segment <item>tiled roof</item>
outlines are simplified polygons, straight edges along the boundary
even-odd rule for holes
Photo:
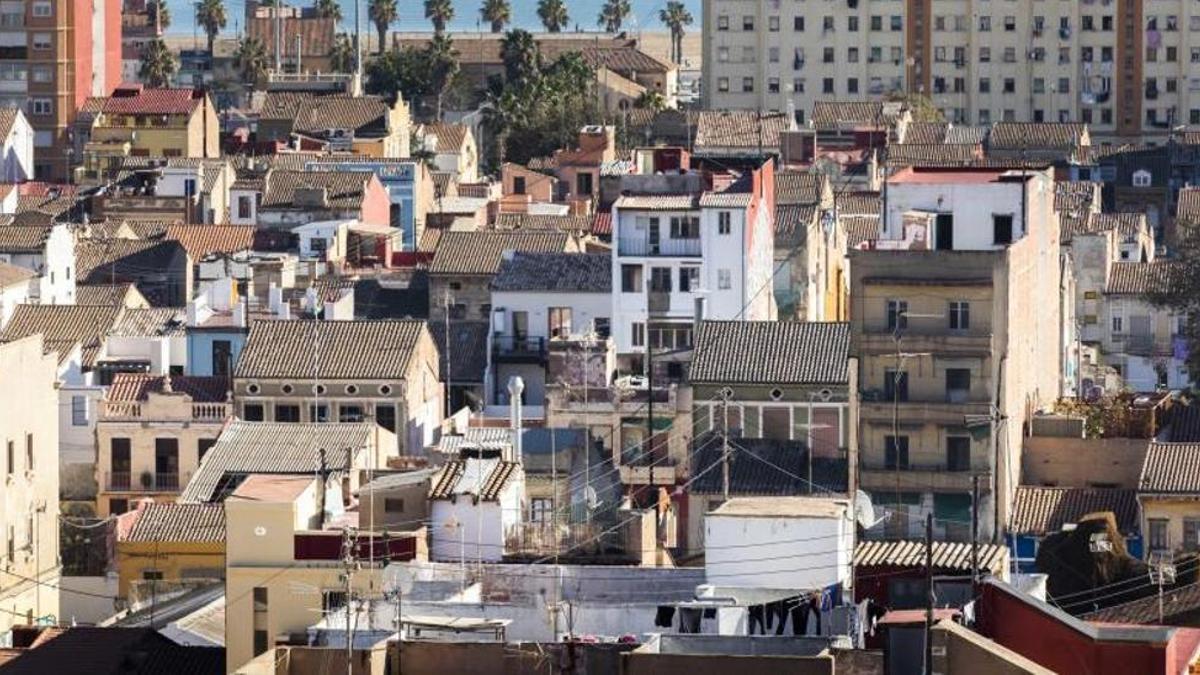
[[[456,384],[484,382],[488,356],[488,344],[491,337],[489,321],[453,321],[450,325],[450,333],[454,338],[447,352],[446,345],[446,322],[437,320],[427,322],[439,353],[438,362],[440,381]]]
[[[493,459],[452,459],[444,465],[438,475],[433,478],[429,496],[430,500],[447,499],[459,494],[477,494],[484,501],[496,501],[509,480],[521,467],[520,463]],[[469,472],[482,474],[482,480],[462,480]]]
[[[105,399],[111,401],[145,401],[151,392],[161,393],[168,378],[163,376],[144,373],[115,373]],[[169,376],[171,391],[187,394],[195,402],[227,402],[229,383],[227,378],[194,376]]]
[[[1200,222],[1200,187],[1184,187],[1179,190],[1177,207],[1176,212],[1176,218],[1181,221],[1189,223],[1193,223]]]
[[[462,231],[450,231],[443,233],[430,266],[430,274],[493,275],[498,271],[505,251],[542,252],[562,252],[568,249],[569,237],[567,233],[548,231],[517,231],[507,232],[485,231],[472,232]]]
[[[876,127],[886,126],[892,122],[901,109],[897,104],[890,105],[877,101],[816,101],[811,116],[812,125],[819,129],[835,129],[845,125]]]
[[[151,308],[131,308],[126,310],[108,335],[120,337],[182,337],[186,335],[187,319],[187,308],[153,307]]]
[[[867,241],[878,240],[881,236],[880,218],[871,216],[847,216],[839,219],[841,226],[845,229],[848,248],[854,248]]]
[[[57,350],[61,359],[66,357],[68,352],[75,344],[83,343],[84,365],[89,367],[93,364],[100,345],[101,338],[113,327],[123,312],[123,308],[118,306],[46,305],[23,305],[17,307],[0,337],[0,342],[8,342],[39,333],[43,335],[46,352]]]
[[[1178,402],[1168,409],[1166,418],[1163,422],[1166,426],[1164,440],[1175,443],[1183,442],[1192,443],[1200,443],[1200,403],[1192,402],[1186,403]]]
[[[108,96],[88,96],[80,106],[78,110],[78,114],[83,114],[94,115],[102,111],[104,104],[107,102]]]
[[[925,567],[927,556],[924,541],[860,541],[855,548],[853,564],[856,568],[871,567]],[[934,569],[970,572],[972,567],[972,544],[959,542],[934,542],[932,548],[932,561]],[[1002,544],[981,543],[977,548],[979,569],[996,574],[1004,573],[1007,562],[1007,547]]]
[[[845,492],[847,483],[847,465],[845,460],[812,457],[812,483],[818,487],[814,488],[807,481],[809,466],[807,449],[803,441],[783,441],[768,439],[731,438],[730,493],[734,495],[803,495],[825,491]],[[721,494],[723,489],[723,477],[720,466],[723,462],[723,446],[708,432],[693,439],[692,446],[695,453],[691,466],[693,481],[691,491],[696,494]]]
[[[754,195],[748,192],[726,191],[720,192],[706,192],[702,194],[699,202],[701,207],[710,208],[724,208],[728,209],[737,208],[747,208],[752,203]]]
[[[1177,586],[1165,586],[1161,597],[1156,593],[1134,600],[1080,615],[1080,619],[1090,622],[1120,624],[1151,625],[1194,625],[1189,623],[1178,623],[1180,615],[1192,616],[1200,606],[1200,580]]]
[[[1149,262],[1111,262],[1105,294],[1145,294],[1155,292],[1165,292],[1172,287],[1172,276],[1176,270],[1184,269],[1175,261],[1164,260]]]
[[[303,52],[303,57],[322,59],[328,58],[333,47],[335,37],[336,21],[331,18],[307,17],[302,18],[282,17],[282,44],[286,45],[287,53],[294,55],[298,38]],[[249,37],[258,38],[269,50],[275,43],[275,33],[276,19],[269,17],[251,17],[246,25]]]
[[[611,294],[612,286],[611,254],[606,253],[539,253],[517,252],[509,259],[503,261],[492,283],[492,291],[589,292]]]
[[[879,192],[871,191],[854,191],[839,194],[835,196],[835,204],[839,217],[852,216],[870,216],[879,217],[882,213],[882,203]]]
[[[157,628],[77,626],[63,629],[59,635],[3,664],[4,675],[45,675],[51,673],[69,673],[83,670],[94,675],[205,675],[222,672],[225,661],[225,649],[221,647],[201,647],[180,645],[160,634]]]
[[[1138,487],[1139,494],[1193,494],[1200,493],[1200,443],[1165,443],[1151,442],[1144,461]]]
[[[630,73],[644,74],[668,72],[676,67],[667,64],[651,56],[637,47],[629,46],[615,47],[588,48],[582,49],[582,55],[593,68],[603,66],[612,71],[623,74]]]
[[[214,253],[234,253],[252,248],[255,226],[251,225],[183,224],[177,224],[166,227],[163,237],[167,239],[178,241],[196,262]]]
[[[320,356],[317,373],[323,378],[357,380],[402,380],[407,376],[413,356],[425,331],[425,322],[418,320],[392,320],[298,321],[265,320],[252,322],[247,340],[237,364],[235,378],[311,378],[314,374],[314,346],[319,344]]]
[[[775,240],[776,248],[791,248],[806,244],[808,228],[813,222],[817,212],[817,206],[813,204],[788,204],[784,205],[777,205],[775,213]]]
[[[493,227],[498,230],[555,230],[576,233],[586,233],[592,230],[592,217],[585,215],[548,215],[517,213],[499,213],[496,218]]]
[[[976,145],[983,144],[987,139],[991,130],[989,126],[963,126],[951,125],[947,130],[944,142],[948,144],[963,144]]]
[[[690,374],[691,381],[718,384],[844,384],[848,382],[848,364],[850,339],[849,324],[841,322],[741,321],[703,321],[695,340],[695,349]]]
[[[418,251],[427,253],[436,252],[439,246],[443,234],[449,230],[442,228],[426,226],[423,230],[417,247]]]
[[[301,189],[326,190],[327,203],[331,209],[356,209],[361,206],[366,187],[374,174],[363,172],[349,172],[331,171],[307,172],[280,170],[273,170],[267,175],[266,186],[261,205],[262,208],[299,208],[294,203],[295,192]]]
[[[11,107],[0,108],[0,138],[7,138],[12,131],[15,124],[18,118],[19,109]]]
[[[112,272],[121,276],[131,273],[139,277],[152,270],[168,270],[171,264],[182,251],[182,247],[174,241],[113,239],[109,240],[81,240],[76,243],[76,263],[77,279],[82,283],[103,283],[113,276]]]
[[[323,136],[328,129],[350,129],[357,130],[374,125],[380,132],[385,131],[390,110],[385,101],[378,96],[365,96],[355,97],[343,95],[315,96],[308,94],[271,92],[263,98],[260,108],[260,117],[265,120],[292,120],[292,131],[304,134]],[[301,155],[296,161],[312,159]],[[293,164],[293,168],[302,168]]]
[[[794,124],[793,118],[788,113],[767,113],[761,114],[751,111],[700,111],[693,144],[698,152],[708,148],[738,148],[751,149],[761,146],[765,148],[778,148],[780,144],[780,132],[790,130]]]
[[[180,496],[179,502],[209,502],[225,497],[217,492],[226,475],[242,476],[252,474],[279,474],[314,475],[320,465],[320,449],[326,449],[326,466],[337,469],[346,467],[348,449],[355,458],[368,447],[375,432],[374,425],[370,423],[280,423],[235,421],[228,424],[220,434],[215,445],[207,452],[195,474]]]
[[[224,504],[207,503],[156,503],[146,506],[140,514],[126,540],[132,542],[224,542],[226,537]]]
[[[136,172],[153,171],[160,174],[163,168],[178,169],[199,169],[202,180],[201,193],[207,194],[211,192],[223,170],[230,166],[229,161],[223,158],[166,157],[125,157],[122,161],[121,168],[116,177],[117,182],[123,182],[134,176]]]
[[[1092,513],[1109,511],[1114,513],[1118,529],[1121,533],[1128,534],[1138,532],[1138,507],[1135,489],[1123,489],[1026,486],[1019,486],[1016,491],[1009,530],[1016,534],[1044,535],[1060,531],[1064,524],[1075,524],[1084,516]]]
[[[1101,183],[1090,181],[1056,181],[1055,186],[1055,193],[1054,210],[1061,212],[1075,210],[1081,212],[1090,209],[1095,201],[1099,199]]]
[[[0,288],[4,288],[18,283],[25,282],[37,276],[32,270],[5,262],[0,261]]]
[[[695,195],[665,195],[627,195],[619,197],[613,205],[615,208],[627,210],[664,210],[679,211],[694,210],[699,207],[699,198]]]
[[[434,123],[425,125],[424,129],[426,134],[434,136],[437,141],[436,152],[446,154],[456,154],[461,152],[469,129],[466,125],[458,124]]]
[[[816,204],[820,202],[824,185],[828,182],[828,178],[822,174],[814,172],[780,171],[775,174],[775,199],[777,205],[786,204]]]
[[[1060,217],[1060,242],[1064,244],[1069,243],[1074,237],[1116,230],[1119,236],[1126,239],[1132,239],[1147,228],[1145,213],[1124,212],[1118,213],[1098,213],[1091,211],[1077,212],[1073,215],[1067,212]]]
[[[982,156],[981,145],[939,143],[933,144],[919,144],[905,143],[888,146],[886,157],[887,164],[892,167],[905,166],[973,166]]]
[[[610,210],[603,212],[598,212],[594,215],[591,230],[592,234],[598,236],[610,236],[612,232],[612,215]]]
[[[122,85],[104,102],[103,111],[105,115],[122,114],[189,114],[199,106],[204,95],[202,91],[188,88],[144,88],[140,90]]]
[[[0,228],[0,252],[7,253],[39,253],[43,251],[45,242],[52,228],[48,226],[30,226],[8,225]]]
[[[1031,122],[997,122],[992,128],[988,141],[989,147],[997,149],[1044,149],[1048,148],[1073,149],[1079,145],[1087,128],[1086,124],[1076,123]]]
[[[117,284],[80,284],[76,286],[76,305],[120,306],[124,304],[129,293],[134,288],[132,283],[119,283]]]
[[[945,142],[947,129],[951,126],[945,122],[914,122],[908,126],[903,139],[903,144],[941,144]]]

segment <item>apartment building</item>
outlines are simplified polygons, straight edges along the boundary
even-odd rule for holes
[[[59,494],[57,413],[59,401],[56,385],[57,358],[51,353],[45,353],[42,336],[34,335],[0,345],[0,381],[5,383],[0,398],[5,414],[0,417],[0,438],[6,445],[0,466],[5,476],[0,524],[0,539],[6,546],[0,553],[4,559],[0,578],[0,629],[6,633],[16,624],[26,624],[59,613],[58,585],[60,573],[58,537]]]
[[[852,349],[860,360],[860,485],[879,503],[890,504],[893,517],[870,536],[913,537],[922,532],[925,514],[933,512],[937,537],[962,541],[970,532],[972,476],[978,476],[982,495],[980,514],[981,532],[994,537],[1006,523],[1019,472],[1022,434],[1027,417],[1059,396],[1062,346],[1059,288],[1058,222],[1053,210],[1053,180],[1050,171],[904,169],[889,179],[882,235],[850,251]]]
[[[922,92],[955,123],[984,125],[999,121],[1076,121],[1089,124],[1096,135],[1109,138],[1165,137],[1174,125],[1200,123],[1200,77],[1188,71],[1200,62],[1200,8],[1192,1],[1082,0],[1075,2],[1036,0],[960,3],[919,0],[866,0],[849,3],[707,0],[703,6],[704,94],[707,107],[782,111],[792,109],[802,122],[817,100],[835,98],[876,98],[895,91]]]
[[[121,0],[34,0],[27,2],[6,2],[0,5],[0,107],[23,108],[34,130],[35,144],[34,173],[40,180],[62,181],[70,177],[69,167],[75,160],[68,131],[79,108],[89,96],[105,95],[121,81]]]

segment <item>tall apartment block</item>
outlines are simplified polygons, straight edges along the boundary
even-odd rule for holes
[[[908,0],[705,0],[703,7],[704,95],[708,107],[723,109],[793,110],[801,122],[817,100],[878,98],[894,91],[923,92],[955,123],[986,125],[1000,120],[1088,122],[1094,135],[1107,140],[1162,136],[1179,124],[1200,124],[1200,3],[1190,0]]]
[[[69,166],[73,161],[69,131],[79,106],[90,96],[107,95],[121,80],[121,0],[0,0],[0,105],[23,108],[35,131],[35,176],[41,180],[63,181],[69,177]]]

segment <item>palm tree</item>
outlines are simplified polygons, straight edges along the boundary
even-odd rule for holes
[[[536,75],[540,65],[540,53],[531,33],[522,29],[512,29],[501,39],[501,55],[504,66],[507,81],[514,84],[524,81]]]
[[[166,30],[171,25],[171,17],[169,9],[166,4],[165,0],[156,0],[148,6],[151,14],[157,22],[162,30]]]
[[[332,18],[336,23],[341,21],[343,17],[340,5],[337,0],[316,0],[314,7],[318,16],[322,18]]]
[[[222,0],[204,0],[197,6],[197,21],[203,28],[207,37],[209,55],[213,53],[215,40],[220,30],[226,26],[227,20],[225,9]]]
[[[629,0],[606,0],[599,15],[598,20],[599,24],[609,33],[616,33],[620,31],[622,23],[631,14],[631,8]]]
[[[481,10],[481,15],[484,21],[490,22],[491,32],[495,33],[499,33],[503,31],[505,25],[511,21],[511,6],[508,0],[484,0]]]
[[[267,75],[268,67],[268,55],[265,46],[259,38],[247,38],[240,43],[234,55],[234,64],[241,76],[243,81],[252,87]]]
[[[166,87],[179,68],[178,61],[163,40],[159,38],[147,44],[142,53],[142,61],[139,72],[140,77],[151,87]]]
[[[454,49],[452,40],[444,34],[439,33],[434,35],[427,48],[426,57],[429,69],[430,87],[436,98],[436,120],[441,120],[444,95],[454,78],[458,75],[460,67],[458,56],[458,52]]]
[[[559,32],[569,24],[569,16],[567,8],[562,0],[539,0],[538,4],[537,13],[540,19],[548,32],[555,33]]]
[[[677,64],[682,62],[682,42],[685,32],[684,27],[693,24],[693,18],[682,1],[676,0],[668,0],[665,9],[661,10],[659,16],[661,22],[669,28],[671,37],[671,57],[673,62]]]
[[[398,19],[398,9],[396,0],[370,0],[368,8],[368,17],[374,24],[379,35],[379,54],[384,53],[388,27]]]
[[[634,108],[650,110],[654,112],[660,112],[666,108],[666,104],[665,99],[660,92],[652,90],[644,90],[635,100],[633,104]]]
[[[432,22],[436,33],[443,33],[447,24],[454,18],[455,12],[454,7],[451,0],[425,0],[424,5],[424,9],[425,17]]]
[[[347,33],[338,34],[331,48],[330,54],[331,66],[334,71],[344,73],[350,73],[355,68],[356,52],[353,43]]]

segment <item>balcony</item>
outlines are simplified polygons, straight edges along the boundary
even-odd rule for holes
[[[183,485],[190,479],[190,474],[181,478],[179,472],[161,473],[144,472],[136,475],[128,471],[111,471],[106,474],[103,484],[106,492],[117,493],[178,493]]]
[[[991,334],[986,333],[954,332],[947,330],[925,330],[910,328],[902,332],[900,349],[906,352],[932,352],[939,355],[957,354],[972,355],[988,355],[991,351]],[[896,344],[893,331],[884,325],[866,327],[858,339],[860,352],[864,355],[883,354],[895,354]]]
[[[896,404],[889,400],[868,400],[867,395],[865,391],[859,414],[864,422],[891,423],[894,413],[901,424],[935,424],[949,426],[963,426],[965,415],[988,415],[990,411],[990,403],[983,401],[951,402],[944,400],[913,400],[901,401]]]
[[[985,466],[973,466],[968,470],[950,470],[945,462],[929,464],[910,464],[902,468],[888,468],[885,462],[878,460],[860,459],[859,480],[861,488],[869,493],[874,491],[884,493],[920,491],[970,491],[972,487],[972,475],[989,476],[991,471]]]
[[[493,356],[496,361],[515,363],[544,363],[547,359],[547,340],[543,337],[517,336],[511,335],[495,335],[493,339]]]
[[[671,308],[671,293],[668,291],[658,291],[652,290],[648,292],[647,305],[648,311],[652,313],[663,313],[670,312]]]
[[[647,237],[627,236],[618,238],[618,256],[668,257],[700,257],[702,253],[702,247],[700,238],[677,239],[667,238],[654,239]]]
[[[1123,352],[1129,355],[1145,357],[1173,356],[1173,339],[1167,339],[1161,340],[1150,334],[1130,334],[1128,335],[1113,335],[1113,341],[1114,351]]]
[[[100,415],[102,421],[179,421],[220,423],[232,415],[232,405],[228,403],[194,402],[175,406],[176,410],[165,412],[159,407],[152,412],[144,402],[136,401],[113,401],[101,400]]]

